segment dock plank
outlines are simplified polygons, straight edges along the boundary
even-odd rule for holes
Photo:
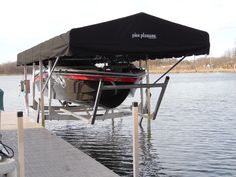
[[[63,140],[45,129],[37,125],[33,126],[34,122],[23,124],[29,126],[24,130],[25,146],[25,168],[26,177],[77,177],[118,177],[118,175],[84,153]],[[17,161],[17,130],[12,128],[13,126],[10,127],[12,129],[6,128],[0,132],[3,134],[3,142],[14,149],[15,153],[16,153],[14,157]],[[6,119],[6,114],[1,118]],[[12,124],[14,118],[11,118]],[[8,123],[5,119],[3,122]]]

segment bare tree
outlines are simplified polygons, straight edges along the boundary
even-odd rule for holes
[[[10,62],[6,63],[0,64],[0,74],[23,74],[23,67],[18,67],[16,66],[16,62]]]

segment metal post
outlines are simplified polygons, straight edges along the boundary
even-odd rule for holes
[[[51,107],[52,93],[52,87],[51,89],[52,85],[51,78],[50,76],[48,83],[48,112],[49,110],[48,115],[49,113],[48,117],[49,115],[49,120],[53,119],[51,118],[51,114],[52,108]],[[52,69],[52,62],[53,61],[49,60],[48,65],[48,75],[49,77]]]
[[[152,84],[154,84],[158,82],[160,80],[173,69],[182,61],[186,58],[185,57],[184,55],[182,58],[171,67],[163,74]]]
[[[155,120],[159,109],[160,105],[166,89],[167,85],[169,81],[169,76],[166,76],[166,77],[161,90],[157,103],[152,116],[152,119]]]
[[[140,90],[141,100],[140,104],[141,106],[140,105],[141,109],[141,113],[143,113],[143,89],[141,86]],[[142,61],[140,59],[139,64],[140,69],[142,65]],[[142,80],[141,79],[140,84],[142,84]]]
[[[38,101],[37,110],[37,116],[36,114],[37,119],[37,123],[39,123],[40,119],[40,106],[41,102],[39,97]]]
[[[48,83],[48,82],[51,78],[51,76],[55,68],[60,57],[57,57],[55,62],[52,68],[51,69],[51,70],[48,76],[46,81],[45,82],[44,87],[43,85],[42,91],[44,92],[45,89]]]
[[[25,99],[25,107],[26,115],[29,116],[29,104],[28,91],[29,87],[28,89],[27,78],[27,67],[28,66],[24,65],[24,85]]]
[[[102,90],[111,90],[118,89],[116,90],[126,89],[141,88],[148,88],[159,87],[163,87],[163,83],[159,83],[157,84],[141,84],[125,85],[107,85],[103,86]]]
[[[42,61],[39,61],[40,77],[40,97],[39,101],[41,113],[42,126],[44,127],[45,125],[44,108],[44,99],[43,84],[43,66]]]
[[[141,100],[140,105],[140,113],[143,114],[143,89],[141,86],[140,91]],[[139,60],[139,65],[140,69],[142,66],[142,62],[143,61]],[[143,115],[140,119],[140,121],[139,125],[141,126],[143,118]],[[143,84],[141,79],[140,84]]]
[[[25,177],[25,171],[24,154],[24,136],[23,119],[23,112],[17,112],[18,122],[17,120],[18,124],[18,152],[19,168],[19,176],[21,177]]]
[[[150,122],[151,116],[151,110],[150,95],[150,89],[151,88],[147,87],[146,92],[146,102],[148,114],[149,120]],[[149,76],[149,67],[147,61],[148,60],[145,61],[147,73],[146,78],[146,84],[149,84],[150,83]]]
[[[35,93],[35,73],[36,67],[35,63],[33,63],[32,74],[32,98],[33,108],[36,109],[37,105],[36,107]]]
[[[0,132],[1,130],[1,109],[0,111]],[[1,136],[1,131],[0,134]]]
[[[102,80],[100,78],[99,83],[97,93],[94,105],[92,118],[91,119],[91,124],[94,124],[96,116],[96,114],[97,110],[101,95],[103,84]]]
[[[139,150],[138,133],[138,125],[139,127],[138,118],[138,104],[137,102],[133,102],[133,175],[134,177],[138,177],[139,175]]]
[[[4,105],[3,101],[4,91],[0,89],[0,132],[1,130],[1,111],[4,111]],[[0,134],[1,136],[1,131]]]

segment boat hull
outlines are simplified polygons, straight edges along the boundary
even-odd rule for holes
[[[80,103],[94,105],[96,97],[99,81],[102,80],[104,86],[109,85],[131,85],[139,82],[142,78],[144,74],[134,74],[124,75],[124,73],[119,74],[117,73],[115,74],[110,72],[106,73],[102,72],[90,73],[69,72],[61,73],[56,72],[52,74],[52,98],[54,99],[63,100],[67,102]],[[110,108],[114,108],[120,105],[127,97],[132,89],[122,89],[120,90],[103,90],[100,97],[99,106]],[[37,86],[39,86],[39,75],[35,78]],[[46,79],[47,75],[46,72],[43,76],[43,83]],[[47,87],[45,92],[47,95]]]

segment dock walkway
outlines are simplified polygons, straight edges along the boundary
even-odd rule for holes
[[[55,135],[52,134],[47,130],[41,127],[37,124],[32,122],[29,118],[24,117],[24,125],[25,155],[25,171],[26,177],[118,177],[118,175],[90,157]],[[2,141],[9,146],[14,149],[15,155],[14,157],[17,162],[17,146],[17,120],[16,113],[10,113],[2,112],[2,119],[1,132],[3,136]]]

